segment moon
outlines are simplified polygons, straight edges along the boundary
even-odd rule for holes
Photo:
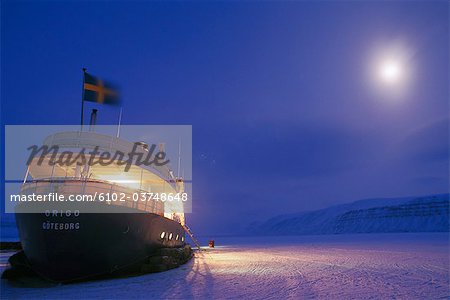
[[[387,84],[393,84],[397,83],[401,80],[402,74],[402,67],[400,63],[400,62],[393,60],[386,60],[381,63],[379,67],[379,76],[382,81]]]
[[[380,41],[370,47],[365,63],[367,67],[366,70],[366,84],[377,101],[381,101],[395,105],[405,103],[411,94],[414,88],[413,83],[416,79],[417,69],[415,54],[416,52],[412,46],[408,46],[406,42],[384,41]]]

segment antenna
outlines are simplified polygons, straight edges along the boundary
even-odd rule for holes
[[[118,122],[118,125],[116,137],[119,138],[120,134],[120,130],[122,117],[122,108],[121,106],[120,110]]]
[[[180,173],[181,157],[181,137],[179,140],[178,158],[178,162],[177,173],[177,179],[181,178],[180,177]]]
[[[87,69],[86,68],[82,68],[83,74],[82,89],[81,106],[81,126],[80,131],[83,131],[83,127],[84,111],[84,96],[85,88],[84,88],[86,72]]]

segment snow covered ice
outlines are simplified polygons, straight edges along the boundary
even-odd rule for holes
[[[191,262],[176,269],[165,272],[127,278],[103,280],[64,285],[48,288],[14,288],[9,282],[2,280],[2,298],[16,298],[20,299],[41,298],[55,299],[64,298],[77,298],[84,299],[111,298],[126,299],[135,298],[158,299],[164,298],[177,299],[245,298],[246,299],[311,298],[334,299],[367,298],[432,299],[449,297],[449,262],[448,233],[399,233],[395,234],[371,234],[265,237],[216,238],[216,244],[221,246],[197,253]],[[2,270],[9,254],[2,253]]]

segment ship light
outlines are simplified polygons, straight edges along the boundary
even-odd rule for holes
[[[126,175],[122,173],[115,175],[101,175],[95,176],[98,178],[97,179],[105,181],[111,182],[127,187],[135,189],[139,189],[141,185],[140,178],[138,179],[130,175]]]
[[[164,239],[165,235],[165,232],[162,232],[160,236],[161,239]]]
[[[169,240],[172,240],[173,234],[171,232],[169,235]]]

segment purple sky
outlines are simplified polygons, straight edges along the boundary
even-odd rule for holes
[[[81,77],[81,67],[85,66],[93,74],[111,79],[120,84],[124,100],[123,123],[128,124],[193,124],[193,214],[187,218],[196,232],[203,233],[227,233],[244,226],[249,222],[279,214],[319,208],[364,198],[405,196],[449,192],[448,157],[448,104],[449,6],[445,1],[335,2],[165,2],[25,2],[2,1],[1,20],[2,45],[1,108],[1,124],[77,124],[79,120]],[[398,86],[380,84],[374,76],[373,66],[385,51],[400,53],[404,74]],[[117,110],[99,106],[99,123],[115,124]]]

